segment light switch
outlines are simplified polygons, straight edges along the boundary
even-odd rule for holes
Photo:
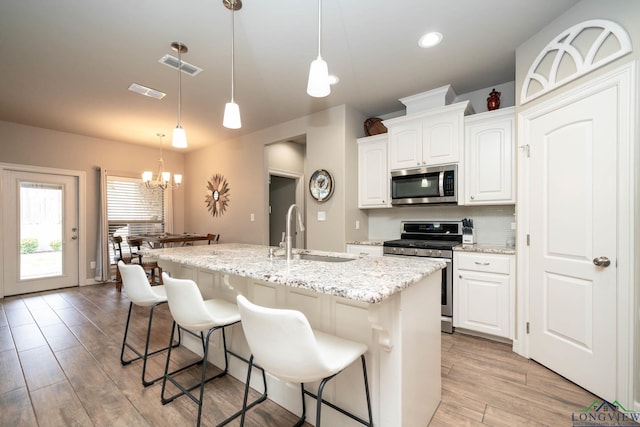
[[[320,221],[326,221],[326,212],[324,211],[318,211],[317,216],[317,220]]]
[[[360,222],[361,221],[357,220],[355,222],[355,229],[358,230],[360,229]]]
[[[255,221],[255,217],[254,213],[251,213],[250,216],[250,221],[253,222]]]

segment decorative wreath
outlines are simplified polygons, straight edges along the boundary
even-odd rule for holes
[[[207,184],[208,193],[205,198],[205,202],[208,210],[214,217],[222,215],[225,211],[230,200],[230,190],[226,179],[221,174],[214,174]]]

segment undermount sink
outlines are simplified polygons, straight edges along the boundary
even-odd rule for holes
[[[351,258],[331,256],[324,255],[310,254],[293,254],[293,259],[298,260],[316,261],[325,262],[346,262],[355,260],[355,258]]]

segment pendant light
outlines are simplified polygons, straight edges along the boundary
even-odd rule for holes
[[[324,97],[329,95],[331,90],[330,87],[328,72],[328,65],[323,59],[321,55],[322,3],[322,0],[318,0],[318,55],[316,59],[311,62],[308,81],[307,92],[311,97]]]
[[[160,139],[160,157],[158,163],[157,175],[154,177],[152,171],[144,171],[142,174],[142,178],[144,185],[148,188],[158,188],[165,189],[169,188],[174,189],[179,187],[182,181],[182,175],[178,174],[173,174],[173,180],[170,172],[164,170],[163,149],[163,142],[162,138],[166,135],[162,133],[157,133],[157,135]]]
[[[223,0],[223,4],[227,9],[231,10],[232,20],[231,56],[231,98],[230,102],[226,103],[223,120],[223,126],[232,129],[237,129],[241,128],[241,119],[239,107],[237,103],[235,103],[234,96],[234,76],[235,54],[235,11],[240,9],[242,6],[241,0]]]
[[[188,146],[187,141],[186,134],[184,130],[181,126],[180,120],[181,116],[181,81],[182,67],[181,54],[188,52],[187,46],[179,42],[174,42],[170,44],[174,51],[178,52],[178,74],[179,78],[178,91],[178,122],[176,127],[173,132],[172,142],[172,146],[178,148],[185,148]]]

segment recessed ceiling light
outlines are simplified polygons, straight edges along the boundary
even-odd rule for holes
[[[429,48],[435,46],[441,42],[443,37],[442,33],[436,32],[430,32],[423,35],[418,41],[418,45],[423,48]]]
[[[329,84],[332,85],[334,85],[338,83],[340,81],[339,77],[338,77],[334,75],[330,75],[328,76],[329,80]]]

